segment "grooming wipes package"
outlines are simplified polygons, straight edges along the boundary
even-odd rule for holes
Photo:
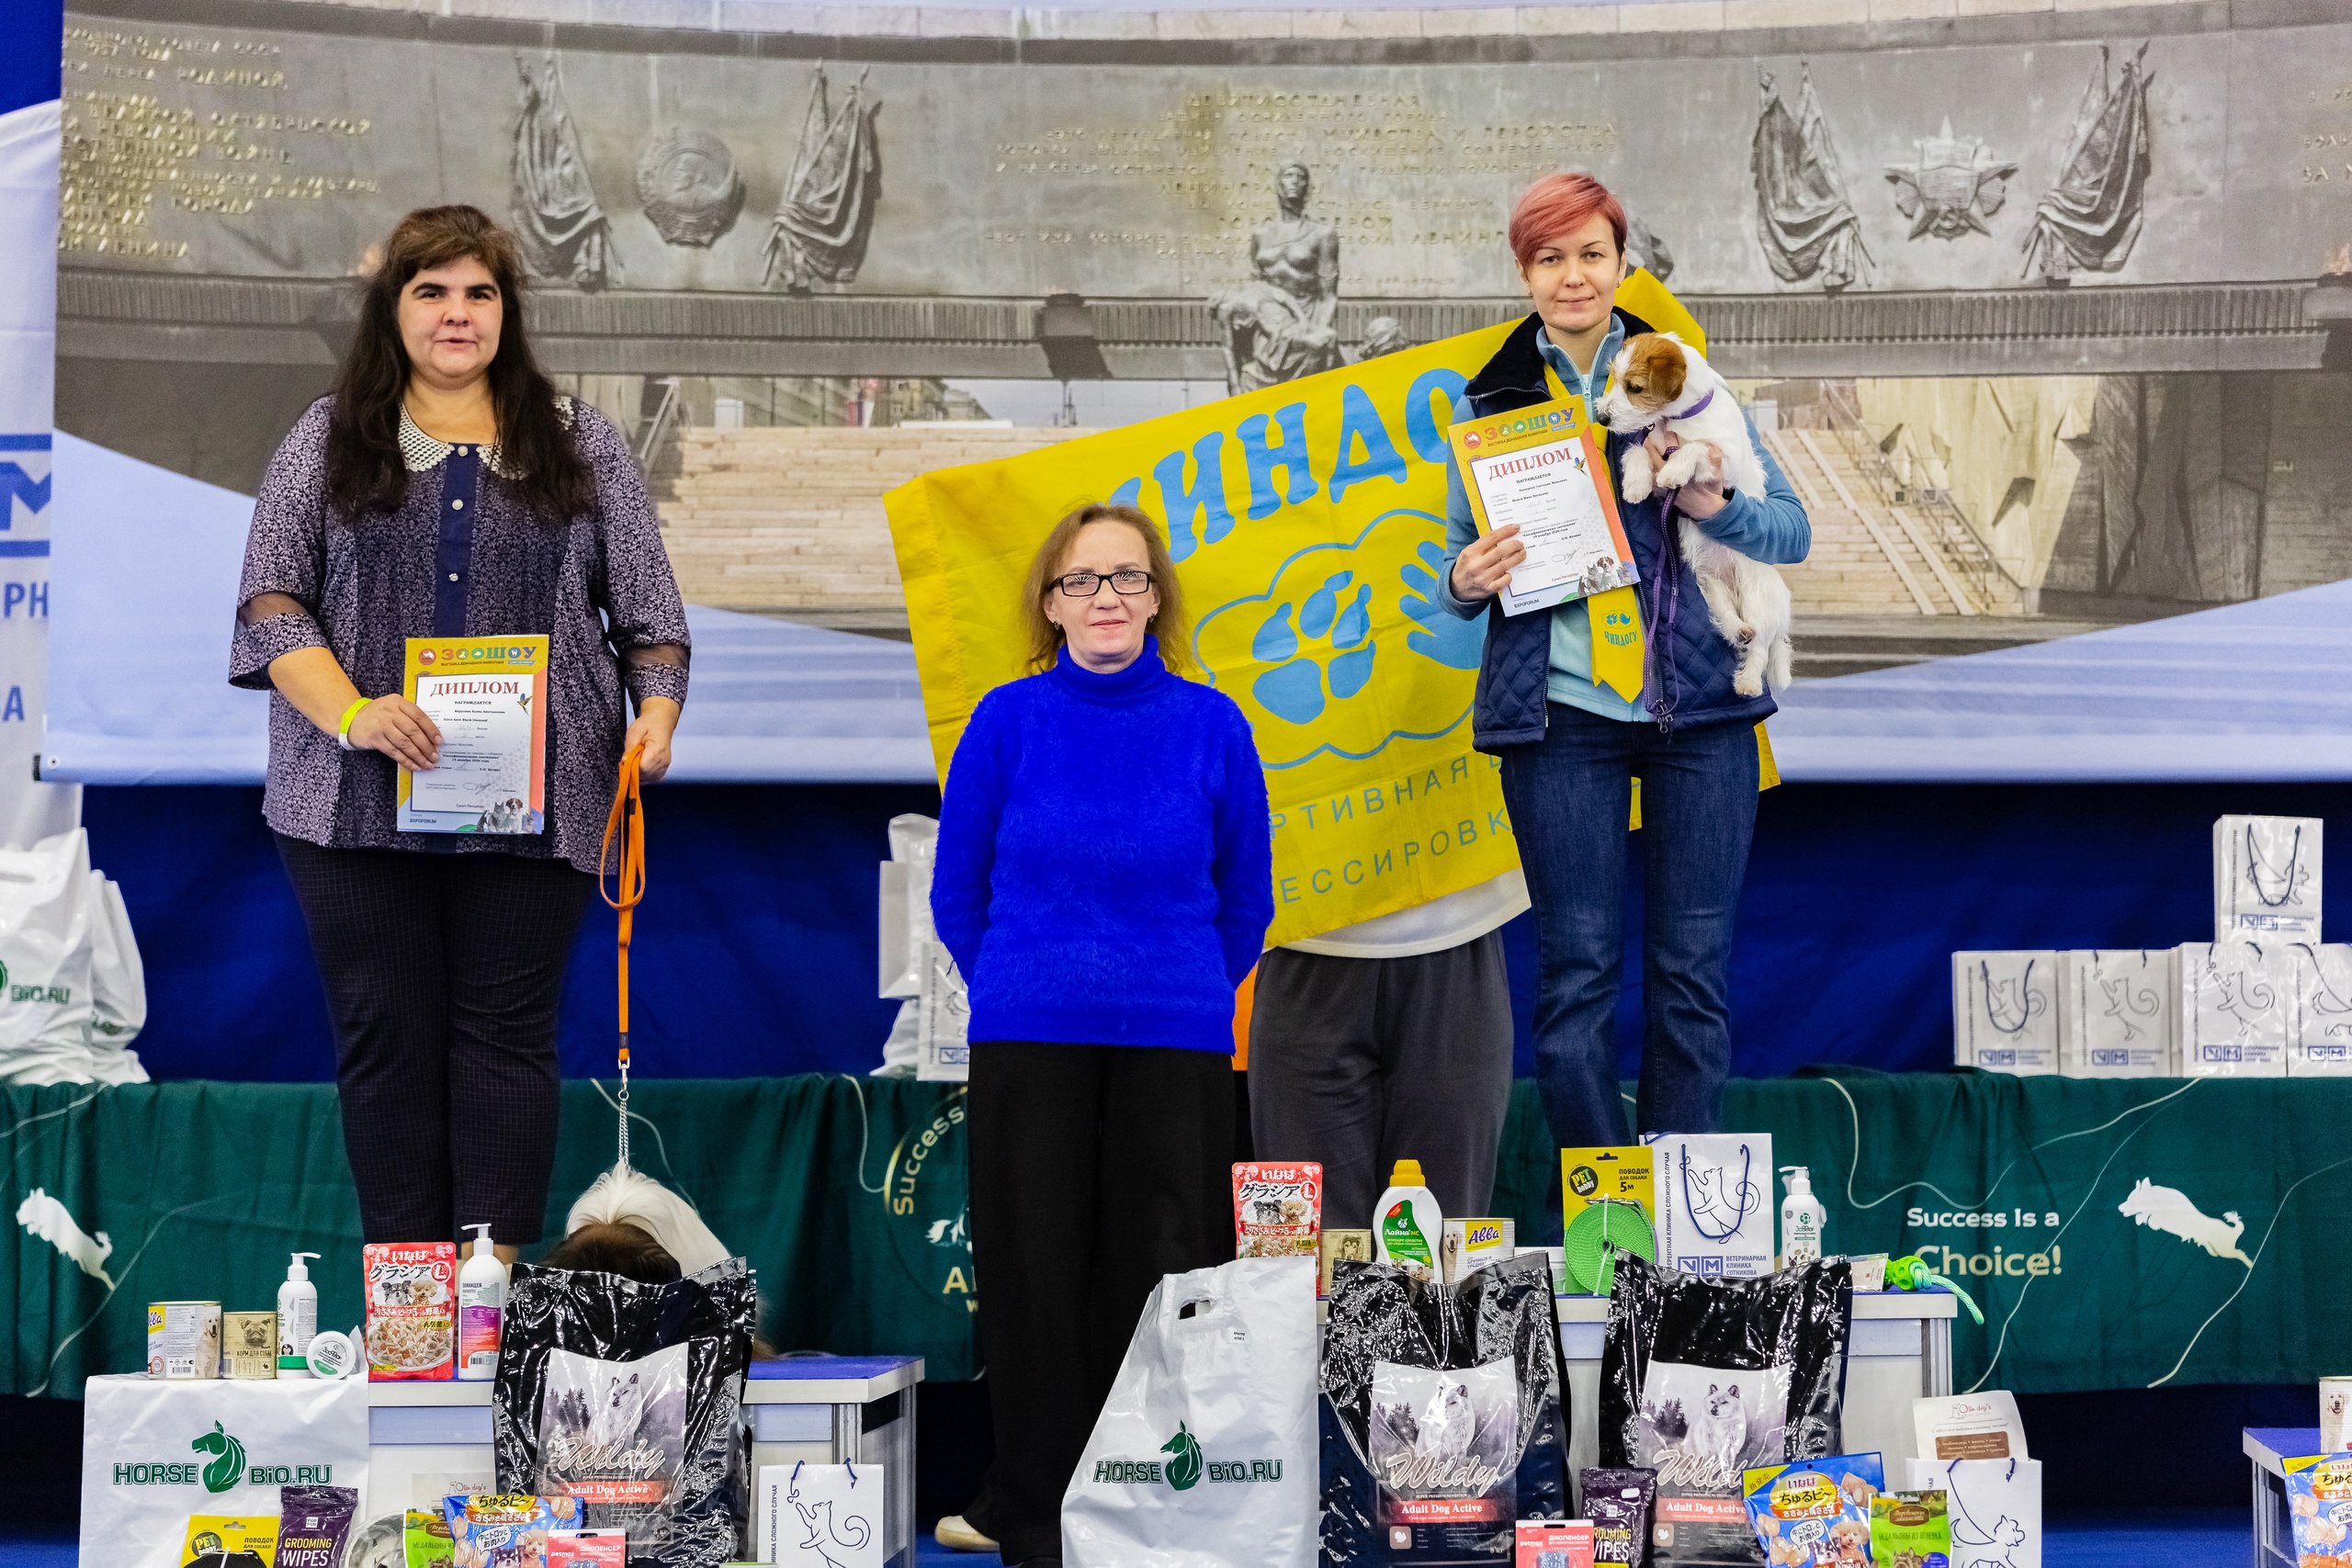
[[[1772,1139],[1766,1134],[1663,1134],[1650,1141],[1657,1213],[1658,1265],[1669,1270],[1713,1279],[1750,1279],[1773,1274],[1775,1256]]]
[[[2352,944],[2293,942],[2287,949],[2293,974],[2292,1016],[2290,1021],[2287,1068],[2290,1077],[2352,1076]]]
[[[2053,950],[1960,951],[1951,954],[1955,1065],[2027,1076],[2057,1073],[2061,1066],[2059,991],[2061,954]]]
[[[2223,815],[2213,827],[2213,863],[2216,943],[2240,938],[2265,942],[2321,941],[2323,820],[2316,818]]]
[[[2183,944],[2177,951],[2179,1071],[2187,1077],[2285,1077],[2294,1008],[2294,970],[2287,945],[2236,942]]]
[[[2139,1077],[2177,1076],[2175,950],[2073,950],[2060,954],[2060,1061],[2064,1075],[2075,1077]]]

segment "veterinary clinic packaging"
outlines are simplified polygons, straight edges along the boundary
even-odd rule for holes
[[[2015,1398],[2010,1392],[1997,1390],[1960,1395],[1920,1397],[1913,1401],[1917,1451],[1939,1460],[1989,1460],[2030,1457]]]
[[[253,1564],[271,1568],[278,1539],[279,1520],[275,1515],[193,1515],[187,1522],[180,1561],[184,1568],[201,1562],[218,1568],[250,1568]]]
[[[1952,1548],[1946,1494],[1939,1490],[1883,1492],[1871,1501],[1871,1557],[1879,1568],[1950,1568]]]
[[[1443,1222],[1441,1247],[1441,1271],[1446,1283],[1456,1283],[1478,1269],[1515,1256],[1515,1221],[1508,1218],[1448,1219]]]
[[[213,1380],[220,1376],[222,1326],[222,1313],[219,1303],[185,1301],[151,1303],[147,1310],[147,1376],[166,1381]]]
[[[2027,1459],[1940,1461],[1913,1457],[1907,1462],[1907,1491],[1919,1492],[1939,1489],[1946,1494],[1950,1527],[1955,1544],[1953,1568],[2042,1568],[2043,1544],[2041,1461]]]
[[[1319,1235],[1318,1298],[1328,1298],[1331,1292],[1335,1266],[1341,1261],[1370,1262],[1374,1257],[1370,1229],[1325,1229]]]
[[[1523,1519],[1516,1522],[1514,1568],[1594,1568],[1594,1525],[1587,1519]]]
[[[2331,1453],[2352,1451],[2352,1377],[2328,1377],[2318,1380],[2321,1450]]]
[[[2322,1455],[2288,1458],[2283,1466],[2297,1568],[2352,1568],[2352,1455]]]
[[[1744,1470],[1741,1487],[1747,1517],[1770,1568],[1836,1568],[1869,1563],[1872,1502],[1884,1488],[1883,1455],[1875,1452],[1822,1458]]]
[[[2239,938],[2266,942],[2321,942],[2323,820],[2316,818],[2252,816],[2222,816],[2213,827],[2214,940],[2218,943]]]
[[[2288,1073],[2290,1077],[2352,1076],[2352,944],[2296,942],[2287,944],[2294,982],[2289,1033]]]
[[[2062,1073],[2071,1077],[2116,1078],[2177,1076],[2175,950],[2074,950],[2060,954],[2060,1060]]]
[[[2054,950],[2016,950],[2008,951],[1962,951],[1952,953],[1952,995],[1955,1066],[2026,1076],[2052,1074],[2060,1070],[2059,953]]]
[[[369,1381],[431,1381],[450,1379],[454,1373],[456,1306],[457,1247],[452,1241],[413,1244],[368,1244],[363,1248],[366,1350]]]
[[[227,1313],[222,1317],[222,1375],[230,1379],[275,1380],[278,1373],[277,1314],[272,1311]]]
[[[1752,1279],[1774,1273],[1775,1251],[1772,1140],[1767,1134],[1664,1134],[1649,1142],[1657,1194],[1657,1263],[1668,1269],[1711,1279]]]
[[[1321,1215],[1322,1167],[1317,1162],[1286,1163],[1248,1162],[1232,1166],[1232,1185],[1238,1258],[1316,1257],[1318,1253]]]
[[[2285,1077],[2293,1006],[2294,970],[2287,946],[2235,941],[2219,943],[2188,943],[2177,949],[2179,1070],[2186,1077]]]
[[[627,1558],[626,1531],[619,1529],[550,1531],[547,1548],[547,1568],[625,1568]]]

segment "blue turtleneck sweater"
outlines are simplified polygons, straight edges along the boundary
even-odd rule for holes
[[[970,987],[969,1039],[1174,1047],[1229,1053],[1235,988],[1256,963],[1272,914],[1268,798],[1248,722],[1228,696],[1168,672],[1152,637],[1135,662],[1114,675],[1088,672],[1064,652],[1053,669],[995,689],[980,702],[959,742],[944,792],[932,900],[935,927]]]

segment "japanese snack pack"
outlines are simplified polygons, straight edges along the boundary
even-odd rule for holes
[[[359,1505],[359,1493],[356,1488],[307,1484],[289,1484],[280,1486],[280,1514],[273,1568],[344,1568],[345,1551]]]
[[[1244,1162],[1231,1168],[1238,1258],[1317,1256],[1321,1224],[1322,1166],[1315,1162],[1290,1163]]]
[[[1530,1254],[1493,1264],[1449,1286],[1385,1263],[1341,1264],[1336,1270],[1319,1371],[1320,1546],[1328,1568],[1368,1568],[1372,1565],[1497,1564],[1512,1557],[1521,1517],[1565,1517],[1572,1511],[1567,1472],[1567,1385],[1559,1348],[1548,1259]]]
[[[2352,1568],[2352,1455],[2334,1454],[2288,1459],[2283,1464],[2298,1568]]]
[[[1885,1485],[1882,1454],[1869,1453],[1833,1456],[1748,1469],[1742,1474],[1747,1517],[1767,1562],[1773,1568],[1858,1568],[1871,1562],[1872,1505]]]
[[[1657,1472],[1651,1562],[1655,1568],[1758,1564],[1764,1560],[1747,1514],[1743,1476],[1747,1470],[1828,1456],[1840,1448],[1842,1393],[1850,1312],[1850,1265],[1843,1258],[1818,1260],[1758,1279],[1713,1281],[1625,1254],[1618,1261],[1603,1355],[1599,1429],[1600,1456],[1605,1465],[1644,1467]]]
[[[454,1568],[548,1568],[548,1543],[551,1531],[577,1529],[582,1508],[577,1499],[514,1495],[479,1495],[447,1498],[446,1507]]]
[[[1947,1495],[1941,1489],[1883,1493],[1871,1504],[1871,1547],[1877,1568],[1950,1568],[1952,1546]]]
[[[1590,1468],[1579,1472],[1578,1483],[1583,1513],[1594,1526],[1594,1559],[1597,1568],[1631,1568],[1645,1562],[1649,1532],[1649,1517],[1655,1495],[1657,1480],[1654,1471],[1627,1468]]]
[[[453,1241],[415,1244],[368,1244],[363,1248],[367,1351],[369,1381],[447,1381],[454,1375],[457,1248]]]
[[[510,1491],[564,1497],[582,1506],[577,1527],[627,1531],[628,1562],[649,1568],[709,1568],[730,1561],[750,1506],[748,1455],[736,1438],[756,1311],[755,1288],[745,1262],[732,1258],[669,1285],[640,1284],[615,1275],[518,1265],[512,1271],[498,1377],[492,1392],[497,1483]]]

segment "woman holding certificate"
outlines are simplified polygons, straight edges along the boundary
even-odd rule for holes
[[[394,229],[364,286],[359,322],[329,396],[313,404],[281,445],[264,479],[247,546],[232,657],[232,683],[270,692],[270,758],[263,807],[304,914],[336,1032],[341,1111],[368,1242],[454,1239],[460,1225],[487,1223],[503,1256],[540,1238],[558,1115],[555,1016],[570,947],[595,883],[605,810],[624,750],[642,745],[644,778],[663,773],[688,681],[689,632],[652,510],[627,440],[596,409],[558,395],[533,358],[526,331],[516,242],[473,207],[413,211]]]
[[[1535,1030],[1539,1083],[1554,1134],[1564,1147],[1625,1142],[1614,1039],[1633,780],[1641,780],[1645,1028],[1635,1115],[1641,1133],[1715,1131],[1730,1053],[1725,973],[1760,781],[1757,726],[1777,707],[1769,693],[1747,698],[1733,690],[1739,654],[1716,633],[1678,548],[1679,522],[1654,495],[1638,503],[1617,499],[1620,460],[1633,439],[1596,428],[1606,439],[1600,515],[1614,507],[1636,581],[1579,581],[1544,592],[1514,593],[1513,574],[1530,557],[1521,528],[1503,522],[1482,535],[1457,462],[1451,478],[1444,605],[1458,616],[1487,618],[1473,717],[1476,746],[1496,755],[1537,919],[1539,961]],[[1589,176],[1556,173],[1537,182],[1515,206],[1509,240],[1534,310],[1471,382],[1454,408],[1454,423],[1576,399],[1594,409],[1622,343],[1653,328],[1616,303],[1626,273],[1626,219],[1617,199]],[[1811,531],[1802,503],[1758,440],[1768,482],[1762,494],[1736,493],[1711,480],[1684,486],[1670,505],[1713,538],[1761,563],[1794,563],[1807,555]],[[1647,441],[1660,457],[1672,438],[1652,433]],[[1510,499],[1543,499],[1527,485]]]

